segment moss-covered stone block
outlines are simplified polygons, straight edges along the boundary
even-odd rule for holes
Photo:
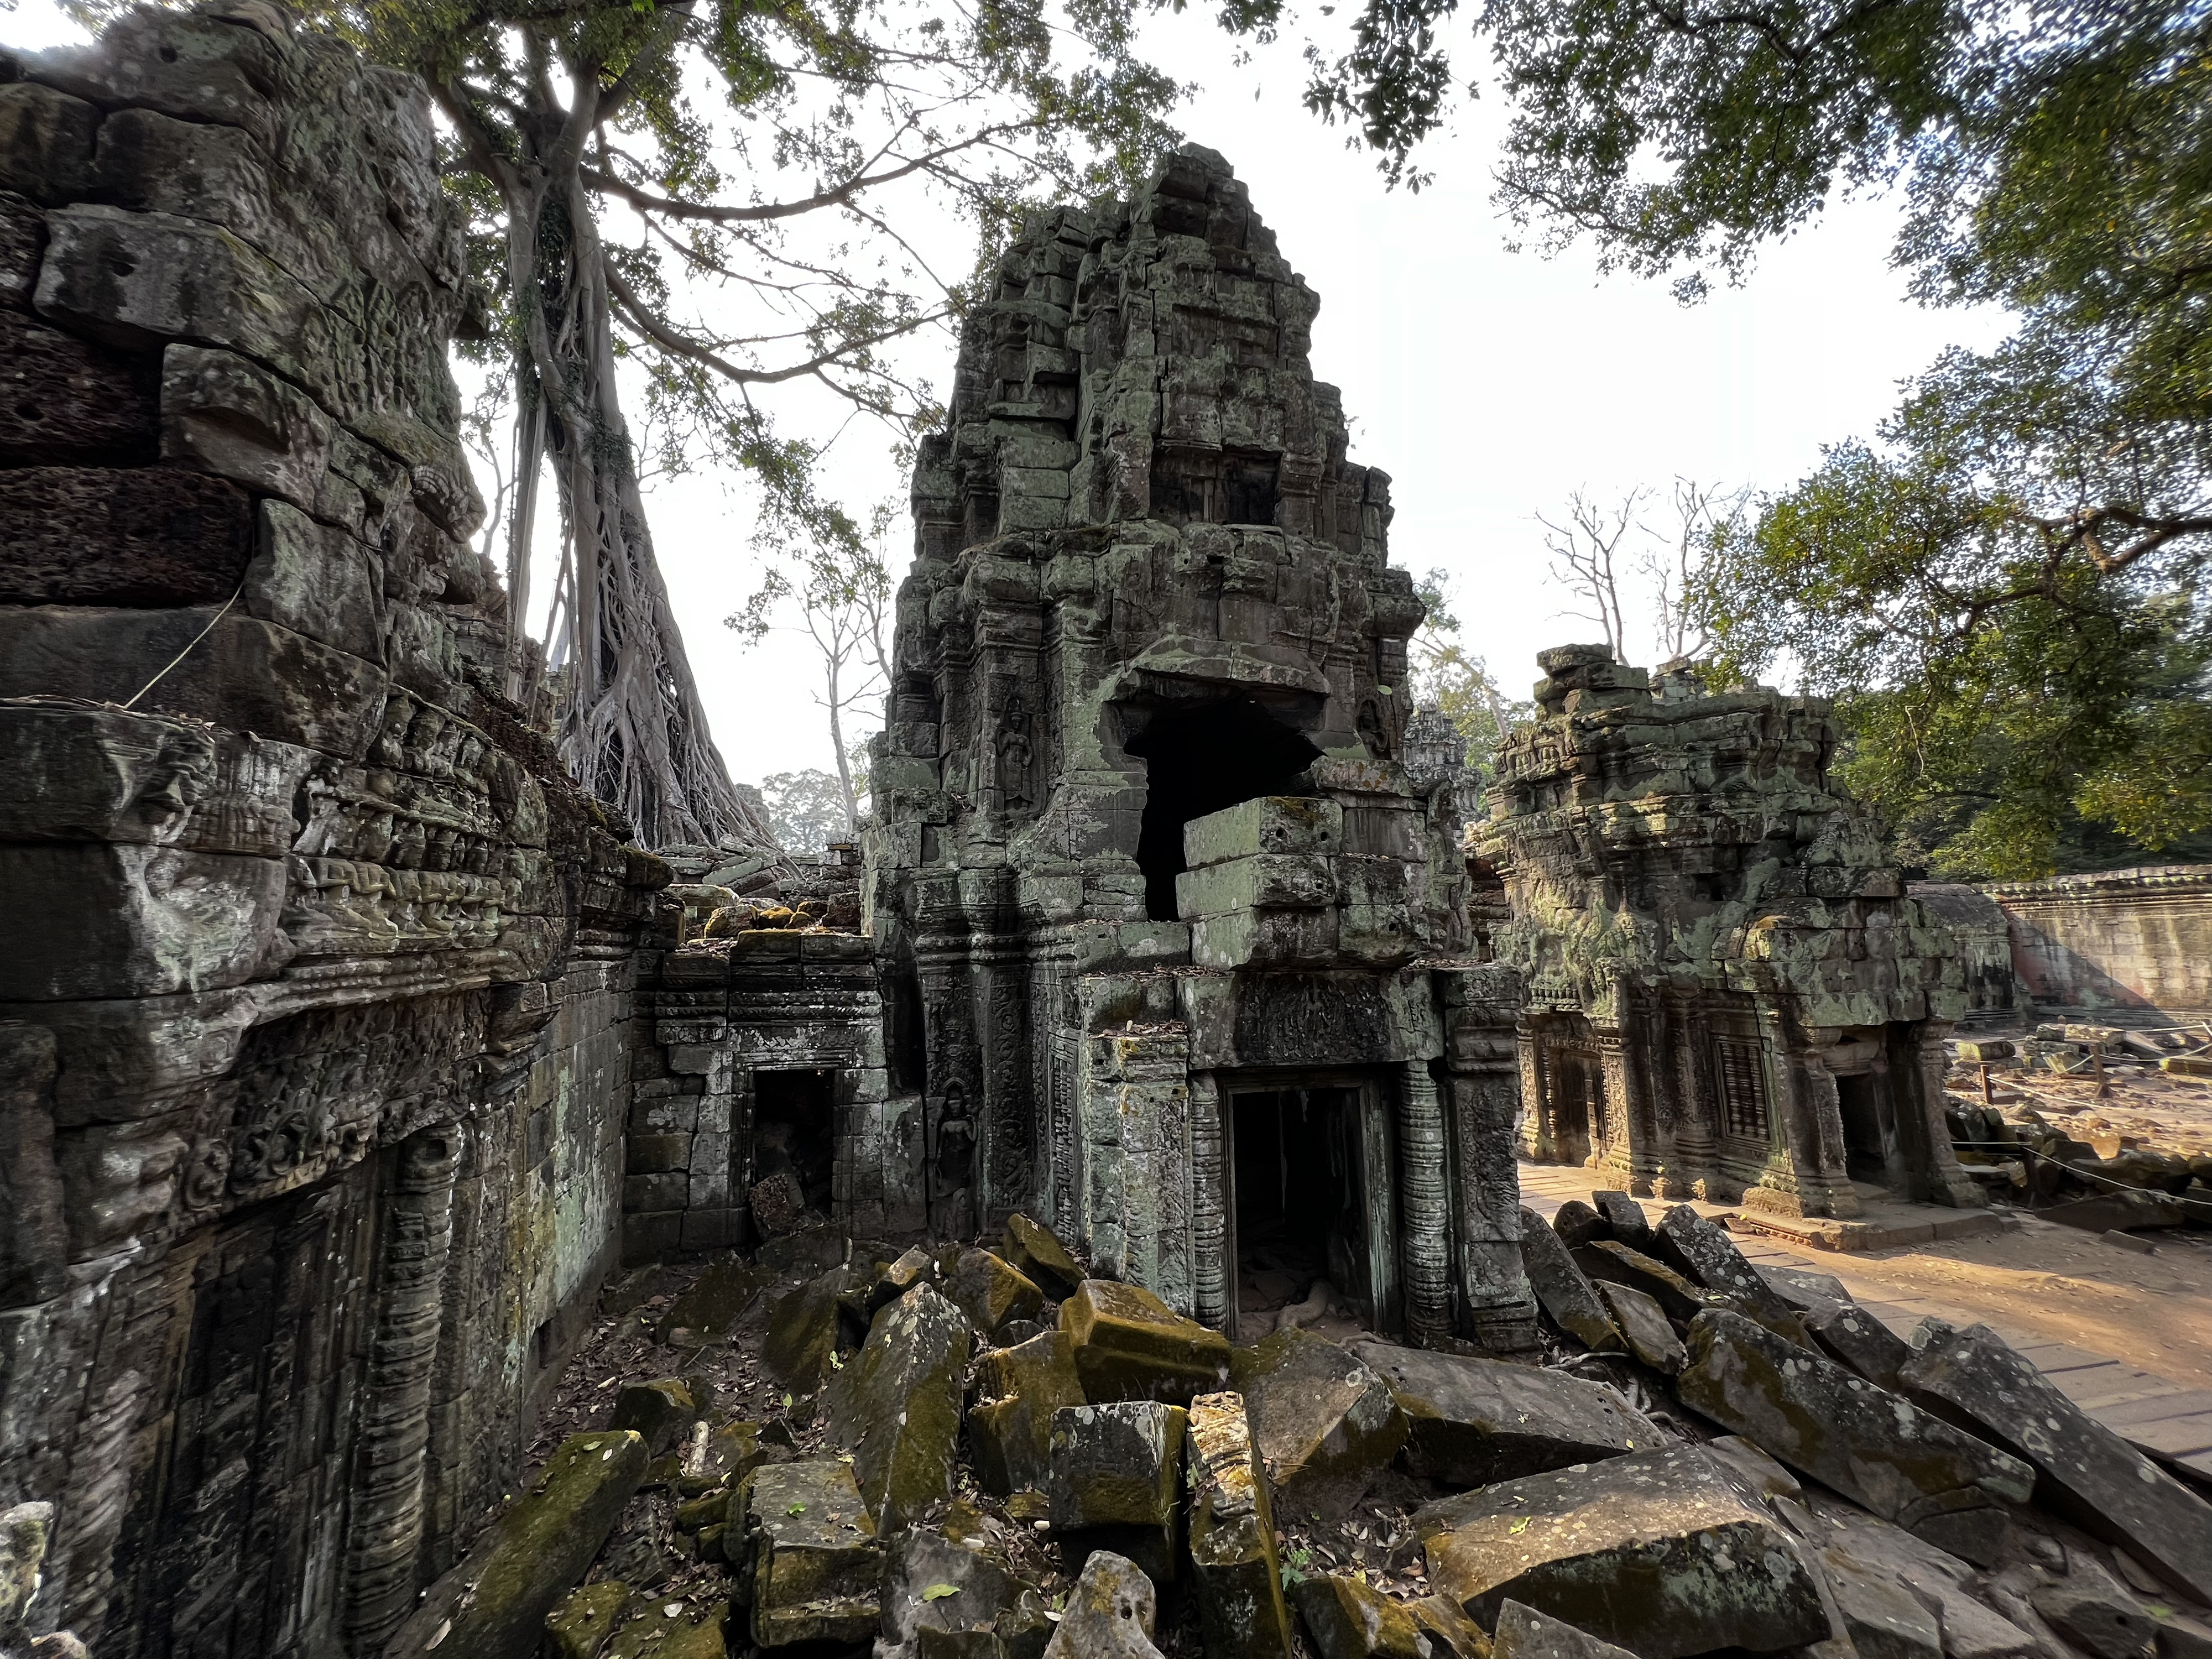
[[[1188,1413],[1182,1407],[1149,1401],[1064,1407],[1054,1413],[1047,1489],[1053,1527],[1074,1553],[1103,1547],[1131,1559],[1156,1582],[1177,1577],[1182,1473]]]
[[[629,1585],[610,1580],[582,1586],[564,1596],[546,1618],[544,1628],[546,1659],[598,1659],[614,1633],[635,1594]]]
[[[1230,1346],[1224,1336],[1171,1311],[1153,1292],[1134,1285],[1088,1279],[1060,1306],[1060,1328],[1070,1341],[1086,1399],[1092,1402],[1146,1399],[1185,1402],[1198,1394],[1218,1391],[1230,1382]]]
[[[1409,1611],[1358,1578],[1325,1574],[1306,1579],[1292,1587],[1291,1594],[1321,1659],[1427,1659],[1420,1632]]]
[[[645,1441],[631,1431],[611,1431],[570,1437],[556,1449],[536,1485],[485,1531],[464,1562],[434,1586],[393,1638],[391,1651],[422,1652],[442,1626],[441,1649],[485,1659],[532,1659],[544,1638],[545,1620],[564,1593],[582,1578],[645,1475],[647,1460]]]
[[[1009,1216],[1004,1226],[1001,1254],[1009,1264],[1040,1287],[1049,1299],[1063,1300],[1073,1292],[1083,1279],[1083,1271],[1062,1241],[1048,1227],[1018,1212]]]
[[[864,1498],[886,1531],[901,1526],[951,1492],[970,1340],[969,1317],[931,1286],[921,1284],[877,1316],[866,1342],[832,1382],[827,1396],[831,1440],[854,1452],[854,1470]]]
[[[1400,1450],[1407,1438],[1408,1425],[1387,1382],[1374,1370],[1334,1342],[1295,1327],[1231,1353],[1232,1378],[1243,1396],[1258,1453],[1286,1515],[1331,1519],[1351,1510]]]
[[[1191,1404],[1185,1442],[1188,1558],[1200,1610],[1207,1659],[1279,1659],[1290,1648],[1289,1613],[1283,1596],[1267,1483],[1261,1471],[1242,1395],[1225,1392],[1197,1396]]]
[[[1153,1584],[1137,1564],[1111,1551],[1099,1548],[1087,1557],[1044,1654],[1044,1659],[1160,1659],[1152,1639],[1157,1620],[1157,1595]]]
[[[848,1467],[840,1461],[813,1461],[767,1466],[749,1477],[742,1491],[744,1534],[752,1574],[750,1628],[755,1645],[769,1649],[804,1642],[860,1643],[874,1635],[879,1621],[881,1553],[875,1525]]]
[[[702,1346],[724,1336],[775,1278],[769,1270],[747,1265],[735,1256],[724,1256],[709,1264],[691,1285],[677,1298],[659,1321],[656,1334],[661,1342],[680,1346]]]
[[[962,1250],[944,1286],[944,1295],[965,1312],[978,1332],[988,1339],[1012,1321],[1035,1319],[1042,1310],[1045,1298],[1040,1287],[999,1256],[983,1249],[972,1248]]]
[[[690,1386],[679,1378],[664,1378],[624,1387],[617,1395],[609,1427],[636,1433],[645,1441],[649,1457],[657,1458],[677,1449],[700,1416]]]
[[[830,1358],[837,1352],[840,1334],[840,1295],[849,1287],[852,1277],[847,1267],[833,1267],[786,1294],[771,1309],[762,1346],[762,1363],[775,1379],[795,1395],[814,1394],[831,1370]]]
[[[975,1400],[968,1414],[969,1434],[979,1479],[986,1490],[1004,1495],[1023,1491],[1043,1492],[1047,1481],[1054,1415],[1060,1407],[1087,1403],[1075,1367],[1072,1346],[1064,1333],[1054,1330],[1009,1347],[988,1351],[976,1364]]]
[[[731,1609],[726,1600],[696,1607],[680,1600],[657,1597],[639,1597],[606,1648],[605,1659],[723,1659],[727,1651],[726,1632]]]

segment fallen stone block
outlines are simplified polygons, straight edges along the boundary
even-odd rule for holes
[[[773,1239],[788,1236],[798,1230],[807,1214],[804,1194],[797,1177],[787,1170],[770,1175],[748,1189],[747,1199],[753,1225],[763,1237]]]
[[[1592,1636],[1632,1648],[1644,1659],[1673,1659],[1729,1647],[1765,1653],[1821,1640],[1830,1629],[1817,1584],[1786,1532],[1741,1492],[1730,1470],[1698,1448],[1679,1446],[1511,1480],[1429,1505],[1415,1514],[1433,1588],[1461,1605],[1477,1622],[1492,1624],[1508,1598],[1557,1618],[1571,1618]]]
[[[618,1393],[609,1426],[611,1430],[634,1431],[646,1442],[649,1458],[657,1458],[676,1448],[689,1434],[700,1416],[689,1385],[678,1378],[665,1378],[623,1388]]]
[[[1299,1616],[1322,1659],[1425,1659],[1420,1630],[1407,1607],[1385,1597],[1361,1580],[1346,1576],[1323,1575],[1307,1578],[1291,1587]]]
[[[1894,1583],[1937,1618],[1945,1659],[2027,1659],[2044,1653],[2038,1638],[1984,1605],[1965,1588],[1973,1576],[1969,1565],[1895,1526],[1817,1492],[1808,1492],[1802,1504],[1784,1498],[1774,1507],[1828,1570],[1824,1575],[1832,1586],[1837,1568]]]
[[[1659,1304],[1651,1297],[1625,1285],[1600,1280],[1595,1289],[1613,1325],[1618,1328],[1630,1352],[1641,1363],[1669,1376],[1679,1374],[1686,1364],[1686,1351]]]
[[[1723,1435],[1705,1443],[1707,1452],[1721,1459],[1743,1478],[1745,1490],[1763,1499],[1774,1497],[1799,1498],[1802,1492],[1802,1484],[1785,1468],[1750,1441],[1736,1435]]]
[[[1494,1659],[1634,1659],[1626,1650],[1596,1638],[1563,1620],[1545,1615],[1510,1598],[1500,1605],[1493,1641]]]
[[[2081,1549],[2067,1550],[2066,1571],[2055,1581],[2039,1583],[2028,1593],[2029,1604],[2059,1634],[2098,1659],[2136,1659],[2157,1636],[2157,1624],[2144,1604],[2112,1575]]]
[[[848,1467],[840,1461],[817,1461],[767,1466],[750,1475],[732,1503],[743,1504],[743,1526],[753,1573],[750,1625],[754,1644],[766,1649],[806,1642],[860,1643],[875,1634],[880,1624],[881,1552],[874,1524]]]
[[[1559,1238],[1572,1250],[1599,1240],[1612,1237],[1610,1224],[1595,1207],[1579,1200],[1569,1200],[1553,1215],[1551,1224]]]
[[[1340,1516],[1357,1504],[1405,1443],[1409,1428],[1389,1387],[1370,1367],[1335,1343],[1302,1329],[1279,1332],[1251,1347],[1231,1351],[1232,1379],[1243,1395],[1259,1455],[1285,1513],[1324,1520]]]
[[[775,1278],[768,1270],[751,1267],[734,1256],[725,1256],[711,1263],[676,1300],[659,1322],[656,1334],[662,1343],[690,1347],[703,1346],[725,1336]]]
[[[834,1267],[782,1296],[770,1310],[761,1351],[763,1365],[775,1380],[796,1395],[811,1395],[817,1389],[830,1372],[831,1357],[836,1352],[840,1334],[840,1294],[848,1288],[851,1275],[844,1267]]]
[[[1807,1313],[1803,1326],[1820,1349],[1877,1387],[1895,1392],[1899,1388],[1899,1371],[1912,1353],[1908,1345],[1875,1316],[1851,1304],[1829,1304]]]
[[[1156,1593],[1151,1581],[1135,1563],[1102,1548],[1087,1557],[1046,1650],[1044,1659],[1161,1659],[1152,1640],[1157,1617]]]
[[[1913,1333],[1914,1358],[1901,1370],[1900,1379],[1914,1398],[1933,1401],[2034,1466],[2036,1501],[2098,1537],[2123,1545],[2168,1583],[2200,1601],[2212,1601],[2212,1507],[2111,1430],[2087,1415],[1984,1325],[1962,1330],[1929,1318]]]
[[[1492,1638],[1455,1603],[1441,1595],[1429,1595],[1405,1604],[1420,1633],[1430,1639],[1431,1659],[1492,1659]]]
[[[604,1659],[724,1659],[730,1607],[726,1600],[695,1607],[686,1601],[654,1596],[635,1601],[604,1651]]]
[[[1797,1269],[1764,1267],[1757,1269],[1760,1277],[1788,1306],[1801,1315],[1829,1305],[1852,1305],[1853,1298],[1840,1279],[1832,1275]]]
[[[1615,1240],[1598,1240],[1574,1252],[1576,1261],[1591,1279],[1622,1285],[1638,1291],[1657,1302],[1670,1320],[1686,1324],[1705,1309],[1731,1305],[1725,1297],[1693,1284],[1666,1265]]]
[[[896,1535],[888,1546],[884,1571],[880,1632],[875,1659],[917,1659],[927,1632],[933,1649],[992,1651],[1000,1618],[1017,1603],[1024,1586],[1004,1565],[983,1551],[929,1527],[911,1527]]]
[[[1087,1403],[1075,1369],[1072,1346],[1063,1334],[1054,1329],[1014,1346],[988,1351],[976,1364],[976,1402],[968,1412],[968,1428],[979,1480],[986,1490],[1003,1495],[1023,1491],[1043,1492],[1048,1476],[1053,1419],[1059,1408]]]
[[[935,1259],[922,1246],[911,1246],[892,1261],[882,1267],[861,1296],[859,1309],[864,1327],[872,1323],[874,1315],[907,1293],[917,1285],[931,1281],[936,1271]]]
[[[603,1581],[579,1587],[562,1598],[547,1616],[544,1626],[547,1659],[599,1659],[635,1594],[629,1585],[615,1581]]]
[[[1146,1401],[1062,1407],[1054,1416],[1047,1490],[1053,1528],[1073,1554],[1101,1548],[1133,1561],[1155,1582],[1175,1578],[1179,1549],[1179,1501],[1188,1413],[1182,1407]]]
[[[1233,1392],[1196,1396],[1189,1408],[1185,1444],[1188,1503],[1188,1551],[1209,1659],[1279,1659],[1290,1650],[1289,1617],[1282,1590],[1267,1482],[1260,1467],[1243,1396]]]
[[[1485,1484],[1647,1450],[1666,1443],[1662,1431],[1607,1387],[1530,1365],[1362,1342],[1351,1352],[1387,1382],[1410,1427],[1406,1458],[1418,1473],[1456,1486]]]
[[[862,1495],[883,1529],[894,1530],[951,1492],[970,1342],[968,1316],[929,1285],[921,1285],[878,1315],[857,1357],[837,1373],[826,1392],[831,1442],[854,1452],[854,1472]]]
[[[1021,1212],[1009,1215],[1003,1231],[1002,1254],[1008,1263],[1037,1285],[1050,1299],[1061,1300],[1073,1294],[1084,1278],[1083,1271],[1068,1249],[1050,1229]]]
[[[2111,1231],[2170,1229],[2187,1224],[2191,1218],[2182,1200],[2166,1194],[2136,1191],[2113,1191],[2053,1205],[2036,1212],[2039,1218],[2097,1233]]]
[[[1796,1311],[1756,1271],[1722,1227],[1685,1203],[1669,1209],[1653,1231],[1650,1254],[1704,1289],[1727,1297],[1742,1312],[1771,1329],[1793,1337],[1800,1332]]]
[[[1092,1402],[1148,1399],[1185,1403],[1198,1393],[1216,1392],[1230,1383],[1229,1343],[1222,1334],[1174,1313],[1149,1290],[1115,1281],[1086,1279],[1060,1306],[1060,1328],[1070,1340],[1086,1398]]]
[[[1618,1352],[1624,1344],[1586,1276],[1575,1261],[1565,1240],[1539,1216],[1525,1207],[1521,1210],[1521,1254],[1532,1289],[1547,1315],[1564,1331],[1594,1352]]]
[[[1702,1314],[1690,1325],[1689,1363],[1675,1383],[1681,1404],[1756,1443],[1781,1462],[1845,1495],[1879,1516],[1909,1527],[1925,1516],[1996,1501],[2026,1502],[2033,1488],[2033,1472],[2016,1457],[1858,1376],[1838,1363],[1802,1349],[1740,1314],[1715,1310]]]
[[[387,1653],[416,1656],[429,1649],[434,1637],[445,1650],[489,1659],[532,1659],[538,1652],[547,1618],[560,1598],[584,1576],[645,1474],[648,1455],[642,1438],[627,1431],[570,1436],[555,1450],[537,1485],[486,1530],[462,1563],[432,1587],[392,1639]]]
[[[967,1314],[977,1331],[987,1339],[994,1336],[1010,1321],[1031,1319],[1042,1311],[1044,1295],[1037,1285],[995,1255],[972,1247],[962,1251],[944,1286],[944,1296]]]
[[[1627,1193],[1609,1190],[1593,1192],[1591,1202],[1607,1224],[1608,1237],[1629,1248],[1648,1255],[1652,1251],[1652,1229],[1641,1204]]]
[[[1861,1562],[1845,1549],[1832,1548],[1818,1553],[1817,1562],[1826,1575],[1842,1626],[1860,1659],[1936,1659],[1942,1651],[1942,1628],[1939,1620],[1900,1580]]]

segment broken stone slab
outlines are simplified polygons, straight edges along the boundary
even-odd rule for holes
[[[769,1271],[748,1265],[732,1255],[712,1261],[670,1307],[659,1323],[656,1335],[661,1343],[686,1347],[703,1346],[725,1336],[775,1277]]]
[[[1865,1565],[1846,1550],[1832,1548],[1819,1552],[1815,1560],[1825,1575],[1836,1607],[1837,1618],[1859,1659],[1936,1659],[1942,1650],[1941,1621],[1899,1579]]]
[[[1592,1280],[1619,1284],[1640,1291],[1657,1302],[1670,1320],[1685,1324],[1709,1308],[1731,1305],[1724,1297],[1693,1284],[1663,1263],[1616,1240],[1604,1238],[1574,1251],[1576,1261]]]
[[[561,1599],[545,1620],[545,1647],[548,1659],[598,1659],[614,1633],[635,1592],[628,1585],[615,1580],[605,1580],[580,1587]]]
[[[488,1528],[462,1563],[436,1583],[395,1634],[385,1651],[394,1659],[416,1659],[435,1642],[446,1650],[493,1659],[533,1659],[542,1642],[546,1618],[563,1593],[582,1578],[645,1475],[648,1453],[642,1437],[624,1430],[572,1436],[556,1448],[535,1486]]]
[[[882,1528],[891,1530],[906,1524],[927,1505],[951,1494],[961,1423],[964,1378],[971,1351],[968,1316],[931,1286],[921,1284],[878,1315],[857,1357],[837,1373],[826,1393],[831,1442],[854,1452],[854,1472],[862,1494]]]
[[[1447,1598],[1431,1595],[1405,1604],[1419,1631],[1431,1641],[1431,1659],[1492,1659],[1492,1638],[1468,1617],[1463,1610]]]
[[[1052,1526],[1073,1553],[1101,1549],[1129,1558],[1156,1583],[1176,1577],[1180,1492],[1188,1414],[1183,1407],[1149,1401],[1063,1407],[1054,1413],[1047,1488]]]
[[[1409,1426],[1387,1382],[1358,1358],[1322,1337],[1293,1328],[1231,1352],[1232,1378],[1242,1394],[1264,1468],[1285,1514],[1322,1519],[1335,1519],[1354,1506],[1405,1444]]]
[[[1386,1380],[1410,1427],[1406,1459],[1417,1473],[1455,1486],[1486,1484],[1650,1449],[1665,1443],[1665,1435],[1612,1389],[1555,1371],[1510,1362],[1409,1349],[1372,1341],[1355,1344],[1351,1352]]]
[[[1031,1319],[1042,1311],[1045,1298],[1040,1287],[997,1255],[975,1247],[963,1250],[944,1286],[944,1295],[966,1314],[978,1332],[988,1340],[1011,1321]]]
[[[1003,1231],[1002,1253],[1006,1262],[1036,1285],[1050,1300],[1062,1300],[1073,1294],[1084,1278],[1083,1271],[1066,1246],[1048,1227],[1018,1212],[1008,1216]]]
[[[1531,1210],[1521,1209],[1521,1252],[1525,1272],[1540,1306],[1557,1326],[1594,1352],[1618,1352],[1624,1341],[1561,1235]]]
[[[1598,1638],[1561,1619],[1544,1615],[1518,1601],[1509,1599],[1500,1604],[1492,1650],[1496,1659],[1635,1659],[1627,1650]]]
[[[1692,1206],[1684,1203],[1669,1208],[1653,1231],[1649,1253],[1702,1288],[1728,1297],[1744,1314],[1786,1335],[1793,1335],[1800,1329],[1795,1310],[1764,1279],[1719,1224],[1700,1215]]]
[[[1224,1335],[1173,1312],[1152,1291],[1117,1281],[1087,1279],[1060,1305],[1060,1328],[1069,1339],[1086,1399],[1093,1402],[1146,1399],[1185,1402],[1198,1394],[1216,1391],[1230,1384],[1229,1344]]]
[[[2191,1220],[2186,1204],[2167,1194],[2138,1191],[2111,1191],[2048,1206],[2037,1212],[2039,1218],[2098,1233],[2133,1229],[2158,1230],[2183,1226]]]
[[[1823,1575],[1832,1585],[1837,1567],[1895,1583],[1937,1618],[1945,1659],[2025,1659],[2043,1653],[2038,1638],[1986,1607],[1966,1589],[1972,1571],[1967,1565],[1893,1525],[1812,1490],[1799,1502],[1783,1498],[1774,1507],[1828,1571]]]
[[[1161,1659],[1152,1640],[1157,1617],[1157,1599],[1152,1583],[1135,1563],[1110,1551],[1097,1548],[1085,1560],[1045,1651],[1044,1659]]]
[[[1790,1308],[1802,1315],[1830,1305],[1852,1305],[1854,1300],[1842,1281],[1833,1275],[1796,1269],[1764,1267],[1756,1269],[1761,1279]]]
[[[611,1430],[634,1431],[645,1441],[649,1458],[657,1458],[674,1449],[687,1437],[700,1416],[690,1388],[680,1378],[665,1378],[625,1387],[618,1392],[609,1426]]]
[[[784,1295],[771,1307],[761,1349],[763,1363],[771,1376],[796,1395],[816,1392],[830,1370],[830,1358],[836,1352],[840,1333],[840,1295],[848,1288],[853,1275],[842,1265],[832,1267]]]
[[[998,1620],[1018,1599],[1024,1587],[1005,1566],[985,1552],[930,1527],[911,1527],[895,1535],[888,1547],[884,1572],[880,1631],[874,1659],[916,1659],[927,1631],[933,1648],[988,1649],[997,1635]]]
[[[1407,1607],[1389,1599],[1360,1579],[1340,1575],[1322,1575],[1306,1578],[1291,1588],[1298,1613],[1322,1659],[1427,1659],[1419,1628]]]
[[[1283,1597],[1267,1481],[1259,1464],[1243,1396],[1234,1392],[1198,1395],[1189,1408],[1185,1443],[1188,1555],[1209,1659],[1281,1659],[1290,1648],[1289,1613]]]
[[[2028,1591],[2027,1600],[2037,1613],[2069,1641],[2099,1659],[2136,1659],[2157,1636],[2157,1623],[2143,1603],[2112,1574],[2080,1548],[2067,1550],[2065,1573],[2056,1580],[2039,1583]]]
[[[2034,1466],[2036,1501],[2096,1536],[2124,1546],[2172,1586],[2203,1601],[2212,1601],[2212,1507],[2100,1422],[2090,1418],[1985,1325],[1961,1330],[1933,1318],[1923,1320],[1911,1337],[1914,1357],[1901,1370],[1900,1379],[1914,1398],[1933,1401]]]
[[[1002,1495],[1046,1489],[1054,1415],[1060,1407],[1087,1403],[1075,1367],[1072,1346],[1064,1334],[1054,1329],[1014,1346],[987,1351],[977,1363],[975,1382],[977,1401],[968,1412],[968,1430],[979,1480],[985,1490]]]
[[[1644,1208],[1632,1195],[1618,1190],[1594,1191],[1590,1202],[1607,1222],[1610,1237],[1631,1249],[1647,1255],[1653,1253],[1653,1231]]]
[[[749,1476],[732,1502],[743,1505],[743,1528],[753,1574],[750,1623],[754,1644],[763,1648],[817,1641],[854,1644],[867,1640],[879,1627],[881,1554],[875,1525],[848,1465],[837,1461],[811,1461],[764,1467]]]
[[[1899,1370],[1911,1357],[1911,1350],[1903,1339],[1871,1313],[1850,1303],[1825,1304],[1805,1314],[1803,1327],[1822,1350],[1879,1388],[1898,1392]]]
[[[1461,1605],[1478,1624],[1493,1625],[1504,1601],[1511,1598],[1553,1617],[1571,1618],[1599,1639],[1630,1646],[1644,1659],[1669,1659],[1731,1647],[1764,1653],[1820,1641],[1830,1629],[1818,1586],[1786,1531],[1741,1492],[1730,1470],[1698,1447],[1677,1446],[1522,1478],[1433,1504],[1415,1514],[1433,1588]]]
[[[2033,1471],[2016,1457],[1857,1376],[1836,1362],[1799,1347],[1739,1313],[1715,1310],[1700,1315],[1689,1328],[1689,1363],[1675,1382],[1680,1402],[1883,1517],[1906,1525],[1951,1510],[1986,1506],[1992,1500],[2026,1503],[2033,1487]]]
[[[1624,1340],[1630,1353],[1643,1364],[1668,1376],[1678,1375],[1686,1362],[1686,1351],[1659,1304],[1640,1291],[1607,1281],[1599,1281],[1595,1288],[1607,1313]]]
[[[658,1595],[635,1601],[604,1651],[604,1659],[725,1659],[730,1604],[725,1600],[696,1607],[683,1600]]]
[[[912,1290],[916,1285],[930,1281],[935,1273],[935,1261],[928,1250],[919,1245],[910,1247],[895,1260],[881,1267],[862,1296],[859,1306],[864,1325],[872,1324],[874,1315]]]
[[[1578,1200],[1569,1200],[1561,1205],[1552,1218],[1551,1224],[1558,1237],[1571,1250],[1612,1236],[1609,1222],[1592,1206]]]

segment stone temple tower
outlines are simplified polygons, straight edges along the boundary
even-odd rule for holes
[[[1311,378],[1307,353],[1318,299],[1286,263],[1222,158],[1188,148],[1129,202],[1045,215],[1025,228],[964,330],[947,432],[925,441],[914,480],[915,562],[900,592],[889,729],[878,741],[868,896],[883,979],[891,1088],[921,1098],[921,1181],[933,1228],[958,1231],[1024,1206],[1086,1243],[1098,1262],[1212,1322],[1236,1325],[1239,1265],[1302,1253],[1375,1322],[1424,1340],[1458,1334],[1511,1346],[1528,1334],[1513,1165],[1515,976],[1472,959],[1461,827],[1465,773],[1424,762],[1408,776],[1407,641],[1423,616],[1407,574],[1388,562],[1389,478],[1349,460],[1339,392]],[[900,1180],[882,1158],[854,1157],[866,1179]]]

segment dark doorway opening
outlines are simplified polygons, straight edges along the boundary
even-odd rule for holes
[[[828,1217],[831,1210],[837,1067],[755,1071],[754,1074],[754,1183],[788,1171],[797,1181],[807,1208]]]
[[[1606,1135],[1602,1066],[1594,1056],[1571,1050],[1553,1050],[1550,1057],[1551,1127],[1554,1159],[1565,1164],[1581,1164],[1588,1162],[1595,1147],[1605,1144]]]
[[[1125,746],[1147,763],[1147,790],[1136,855],[1146,880],[1146,914],[1153,921],[1177,920],[1174,878],[1186,868],[1182,831],[1188,821],[1258,797],[1297,793],[1297,779],[1320,755],[1319,749],[1246,696],[1162,713]]]
[[[1887,1187],[1894,1183],[1898,1152],[1893,1120],[1881,1081],[1869,1073],[1836,1078],[1846,1159],[1846,1172],[1850,1180]]]
[[[1339,1087],[1240,1092],[1232,1096],[1235,1285],[1240,1340],[1273,1330],[1281,1308],[1307,1302],[1317,1282],[1325,1279],[1343,1301],[1363,1307],[1371,1277],[1358,1090]]]

